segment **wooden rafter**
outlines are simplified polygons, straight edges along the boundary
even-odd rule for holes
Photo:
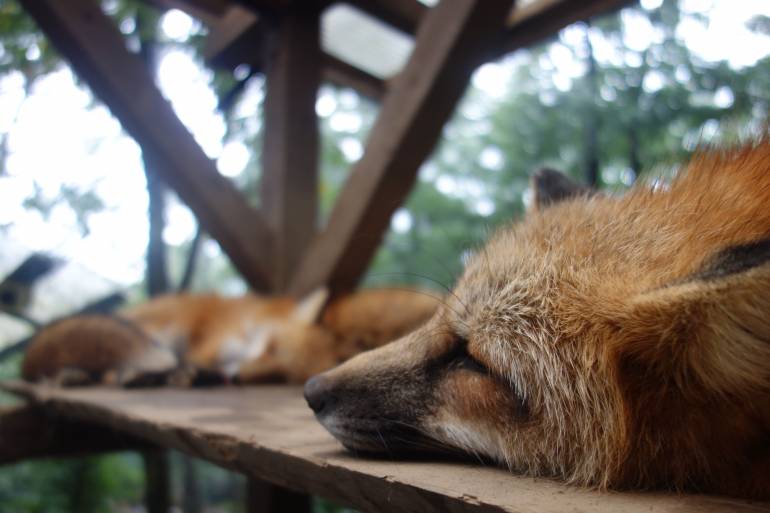
[[[180,10],[201,21],[206,24],[224,15],[230,7],[230,2],[227,0],[145,0],[149,3],[163,10],[176,9]]]
[[[316,233],[317,218],[319,133],[315,108],[322,64],[320,45],[320,10],[311,6],[304,8],[296,7],[283,12],[271,32],[271,43],[265,65],[266,89],[264,108],[263,170],[261,181],[261,201],[262,211],[274,237],[272,249],[272,291],[283,291],[307,247]]]
[[[499,32],[497,40],[497,50],[490,54],[490,58],[496,58],[539,41],[554,34],[569,24],[614,10],[632,2],[632,0],[538,0],[523,7],[512,9],[508,15],[507,27]],[[264,39],[265,27],[257,21],[258,15],[235,5],[222,19],[212,19],[209,15],[205,21],[212,27],[205,53],[207,60],[214,65],[232,69],[239,64],[246,63],[258,70],[262,69],[262,55],[258,50]],[[422,19],[430,9],[416,0],[340,0],[340,3],[347,3],[408,34],[414,34]],[[388,83],[334,56],[324,55],[323,79],[339,86],[352,88],[361,94],[380,101]],[[255,10],[269,6],[287,5],[280,2],[255,2],[244,2]],[[175,3],[183,9],[187,0],[151,0],[155,2]],[[190,4],[187,10],[193,15],[200,10],[199,6]],[[328,3],[320,0],[313,0],[312,5],[322,6]]]
[[[77,73],[107,105],[145,152],[149,151],[160,164],[156,170],[192,209],[207,232],[218,241],[235,266],[253,288],[266,291],[269,280],[263,256],[270,244],[270,234],[263,220],[231,183],[217,172],[215,164],[207,157],[157,88],[143,63],[126,49],[121,34],[93,0],[21,0],[22,4],[64,56],[69,60]]]
[[[236,2],[260,12],[277,12],[285,9],[295,4],[311,4],[320,5],[327,2],[324,0],[236,0]]]
[[[349,87],[366,97],[378,101],[382,99],[387,89],[388,82],[356,67],[336,57],[326,54],[324,56],[323,79],[339,87]]]
[[[239,6],[232,6],[223,16],[206,22],[209,27],[209,33],[206,38],[203,53],[204,58],[209,65],[220,68],[233,69],[242,64],[247,64],[258,70],[262,70],[266,54],[269,26],[264,17]]]
[[[326,229],[315,241],[306,255],[291,288],[294,293],[301,294],[326,283],[335,292],[349,290],[356,285],[376,250],[394,212],[411,189],[419,167],[438,141],[443,126],[461,97],[475,68],[487,58],[490,51],[488,33],[502,28],[511,5],[510,0],[444,0],[430,10],[417,33],[414,51],[402,72],[393,80],[383,100],[381,111],[370,134],[364,155],[354,167],[349,179],[340,193]]]
[[[421,3],[417,0],[342,0],[342,3],[347,3],[388,24],[408,34],[415,34],[425,14],[430,8]]]
[[[242,64],[247,64],[255,71],[264,72],[266,56],[265,52],[271,24],[264,17],[238,6],[234,6],[221,18],[207,17],[205,22],[209,27],[210,31],[204,47],[204,59],[213,67],[233,69]],[[321,52],[322,68],[322,79],[340,87],[350,87],[365,96],[375,100],[380,100],[386,88],[386,81],[331,55]]]
[[[533,44],[555,34],[563,28],[573,23],[613,11],[636,1],[634,0],[540,0],[520,9],[514,9],[509,17],[508,27],[501,37],[497,51],[493,57],[498,57],[516,50]]]

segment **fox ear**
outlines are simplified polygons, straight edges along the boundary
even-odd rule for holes
[[[682,390],[707,390],[723,396],[753,392],[758,387],[770,388],[770,238],[760,242],[728,248],[707,261],[702,270],[679,282],[639,295],[631,300],[627,319],[622,319],[619,348],[622,360],[638,368],[647,369],[663,379],[670,379]]]
[[[307,295],[299,301],[291,315],[293,320],[306,324],[314,324],[320,315],[329,297],[328,288],[322,287],[315,290]]]
[[[591,195],[593,191],[590,187],[579,183],[562,173],[553,169],[543,167],[534,172],[531,178],[531,184],[534,195],[533,202],[533,209],[538,210],[567,199],[582,195]]]

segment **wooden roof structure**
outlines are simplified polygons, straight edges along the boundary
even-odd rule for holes
[[[516,9],[513,0],[442,0],[432,8],[414,0],[346,0],[350,5],[413,38],[414,48],[403,68],[392,78],[380,78],[324,51],[320,42],[319,21],[323,11],[335,2],[323,0],[147,0],[163,8],[180,8],[209,26],[205,55],[210,64],[231,69],[245,63],[266,76],[263,163],[259,212],[249,204],[228,180],[220,175],[161,94],[142,60],[127,49],[122,35],[94,0],[19,0],[71,65],[157,165],[157,172],[193,211],[204,229],[216,240],[254,291],[301,294],[325,284],[335,293],[353,289],[363,275],[389,224],[390,217],[409,193],[421,164],[428,157],[475,70],[480,65],[546,37],[573,22],[621,7],[630,0],[536,0]],[[317,90],[322,80],[349,87],[382,103],[362,158],[352,168],[325,227],[318,226],[318,160],[319,136],[315,108]]]

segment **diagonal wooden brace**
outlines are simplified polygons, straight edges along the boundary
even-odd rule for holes
[[[313,242],[292,282],[291,291],[299,295],[326,283],[335,294],[351,289],[357,284],[378,246],[393,214],[411,189],[420,166],[433,149],[441,134],[442,128],[462,96],[474,70],[490,56],[490,35],[502,31],[512,2],[508,0],[443,0],[427,13],[417,33],[415,48],[403,71],[393,79],[384,99],[379,116],[370,134],[364,156],[353,168],[351,175],[340,194],[327,227]]]
[[[237,269],[254,289],[267,291],[269,282],[264,257],[270,250],[272,237],[262,218],[228,180],[219,174],[213,161],[209,159],[173,111],[171,106],[155,85],[149,72],[139,58],[128,51],[120,33],[94,0],[21,0],[22,4],[78,74],[110,109],[145,152],[150,152],[160,164],[157,171],[191,208],[206,231],[218,241]]]

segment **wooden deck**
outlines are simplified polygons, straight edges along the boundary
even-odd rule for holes
[[[303,399],[300,388],[274,386],[188,390],[166,389],[136,391],[98,388],[64,390],[18,383],[5,383],[1,387],[42,406],[44,411],[73,421],[107,425],[138,438],[176,449],[248,475],[299,491],[312,493],[368,512],[387,511],[422,512],[492,512],[542,513],[571,512],[770,512],[770,504],[747,502],[718,497],[649,493],[603,493],[565,486],[549,480],[528,478],[512,475],[505,470],[461,463],[384,461],[360,458],[347,453],[314,419]]]

